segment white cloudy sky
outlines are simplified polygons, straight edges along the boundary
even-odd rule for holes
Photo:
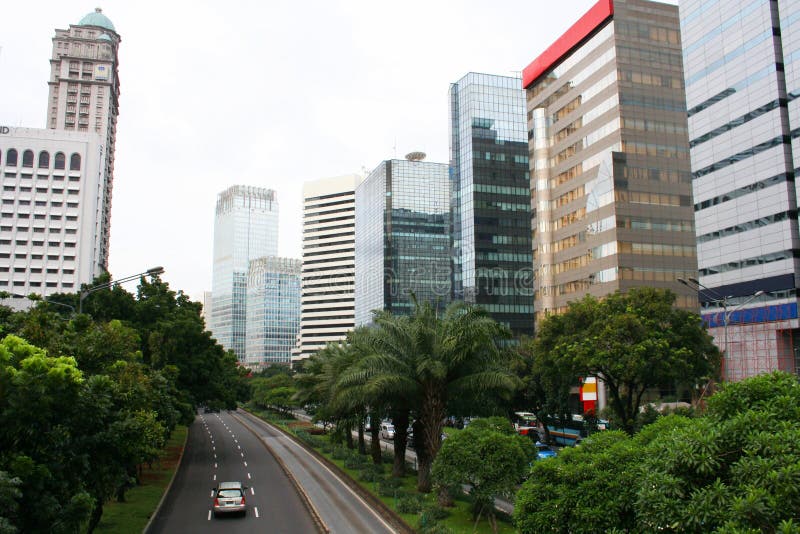
[[[165,266],[165,280],[196,298],[210,288],[214,208],[217,193],[235,183],[275,188],[280,202],[280,255],[300,257],[301,189],[303,181],[372,169],[382,160],[417,150],[426,151],[429,161],[448,162],[448,86],[470,71],[507,75],[520,71],[595,3],[591,0],[406,1],[399,2],[342,0],[270,1],[137,1],[31,0],[4,2],[0,19],[0,125],[44,127],[51,41],[55,28],[66,28],[100,5],[122,37],[120,52],[121,96],[112,216],[110,270],[118,278],[158,265]]]

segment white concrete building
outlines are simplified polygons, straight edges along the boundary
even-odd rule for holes
[[[300,331],[298,345],[292,356],[293,362],[305,359],[328,343],[343,339],[355,324],[354,294],[355,274],[355,189],[364,178],[358,175],[346,175],[305,183],[303,190],[303,218],[302,285]]]
[[[3,188],[0,203],[0,291],[25,295],[32,293],[47,295],[60,292],[76,292],[84,284],[105,271],[106,256],[101,253],[105,230],[103,222],[104,139],[98,134],[0,126],[0,174]]]

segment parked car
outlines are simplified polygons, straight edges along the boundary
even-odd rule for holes
[[[383,422],[380,426],[380,439],[393,440],[395,435],[395,428],[391,423]]]
[[[243,516],[246,515],[247,510],[246,505],[245,490],[247,489],[241,482],[236,481],[222,482],[214,489],[213,514],[217,517],[222,514],[239,513]]]
[[[537,451],[537,459],[542,459],[549,458],[557,456],[557,452],[553,448],[546,444],[538,441],[534,444]]]

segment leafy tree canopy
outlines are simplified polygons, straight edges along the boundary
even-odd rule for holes
[[[616,423],[629,433],[633,432],[642,397],[647,389],[666,384],[686,384],[693,386],[706,382],[717,373],[720,355],[697,314],[674,308],[675,295],[667,290],[643,287],[632,289],[625,293],[618,292],[601,300],[588,296],[580,301],[571,303],[566,313],[550,316],[542,322],[534,350],[548,358],[560,369],[566,369],[578,375],[596,375],[602,377],[608,388],[610,405]]]

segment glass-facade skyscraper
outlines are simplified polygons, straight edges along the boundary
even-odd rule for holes
[[[244,362],[246,353],[247,278],[249,265],[252,260],[265,256],[276,256],[278,247],[278,203],[274,190],[257,187],[237,185],[229,188],[218,195],[215,220],[212,286],[212,308],[209,329],[220,344],[227,349],[234,351],[240,361]]]
[[[387,310],[397,315],[407,315],[413,310],[412,293],[420,303],[428,302],[441,309],[450,302],[451,288],[450,231],[450,190],[448,165],[422,161],[423,153],[410,153],[406,160],[393,159],[381,162],[356,189],[355,204],[355,276],[355,313],[356,325],[369,324],[373,310]]]
[[[796,176],[800,161],[800,39],[800,0],[681,0],[680,9],[698,256],[700,295],[703,317],[724,354],[723,378],[734,380],[777,369],[797,373],[799,365],[797,286],[800,275],[800,232],[798,228],[798,195]]]
[[[452,278],[453,298],[480,305],[497,321],[511,328],[515,335],[533,335],[533,312],[530,191],[528,160],[528,142],[525,118],[525,95],[519,78],[470,73],[450,86],[450,123],[452,242],[453,269]]]
[[[301,260],[281,257],[266,257],[252,260],[249,266],[247,283],[246,356],[246,364],[251,370],[278,363],[287,365],[291,363],[291,354],[295,346],[300,324]]]

